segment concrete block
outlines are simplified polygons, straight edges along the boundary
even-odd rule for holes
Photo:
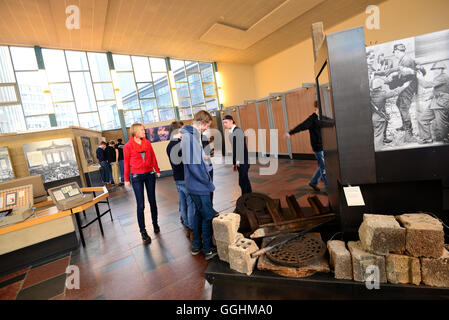
[[[228,243],[228,244],[232,244],[235,236],[239,228],[240,222],[240,215],[235,213],[223,213],[216,217],[212,221],[214,236],[215,240]]]
[[[242,238],[235,243],[229,246],[229,258],[230,268],[236,271],[250,275],[254,268],[257,258],[251,258],[250,254],[258,250],[258,247],[254,241],[246,238]]]
[[[330,258],[330,264],[333,269],[334,273],[336,279],[346,279],[351,280],[353,279],[352,262],[351,256],[350,252],[346,249],[345,242],[338,240],[332,240],[327,242],[327,247],[329,252]]]
[[[435,259],[429,258],[421,258],[421,263],[422,279],[423,283],[430,286],[441,287],[449,287],[449,251],[444,248],[443,255],[439,258]]]
[[[230,244],[226,242],[218,241],[216,241],[218,255],[220,260],[227,262],[229,262],[229,248],[228,248]],[[233,243],[245,237],[240,233],[236,233]]]
[[[379,279],[378,279],[380,283],[385,283],[387,282],[385,266],[385,257],[373,254],[365,251],[362,247],[360,241],[356,242],[352,242],[348,242],[348,247],[351,253],[352,258],[353,276],[353,280],[363,282],[372,275],[372,272],[366,272],[369,271],[368,267],[374,266],[378,268],[379,272]]]
[[[420,262],[418,258],[403,255],[391,254],[386,255],[386,268],[387,278],[388,282],[396,284],[408,284],[408,283],[412,284],[419,285],[421,281],[421,269]]]
[[[399,222],[406,228],[406,248],[407,254],[416,257],[438,258],[443,255],[444,245],[444,233],[442,223],[438,220],[427,214],[411,213],[413,214],[404,214],[396,217]]]
[[[406,229],[401,227],[394,216],[387,215],[365,214],[363,216],[363,222],[358,230],[360,241],[364,250],[377,255],[386,255],[389,253],[403,253],[405,250]]]

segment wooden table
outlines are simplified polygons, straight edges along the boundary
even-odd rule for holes
[[[102,187],[97,187],[79,188],[84,193],[92,192],[95,195],[93,200],[84,204],[73,208],[69,210],[59,211],[54,204],[50,197],[48,197],[47,201],[41,202],[34,205],[35,210],[34,214],[24,221],[11,225],[0,228],[0,235],[25,228],[59,218],[74,214],[80,235],[82,245],[85,246],[85,242],[83,232],[82,230],[96,221],[98,221],[100,229],[102,235],[104,235],[103,229],[101,221],[101,217],[110,212],[111,222],[113,219],[108,197],[109,197],[108,189],[104,186]],[[96,214],[96,218],[84,225],[81,224],[81,220],[79,215],[82,211],[85,216],[85,210],[95,205]],[[100,203],[104,203],[108,205],[108,210],[101,213],[98,204]],[[100,194],[96,195],[97,192],[101,192]]]

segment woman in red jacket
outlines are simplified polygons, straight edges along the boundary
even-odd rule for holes
[[[153,226],[155,234],[160,231],[157,221],[158,217],[157,206],[155,196],[155,189],[156,175],[160,178],[160,171],[155,154],[150,142],[145,137],[145,129],[143,125],[139,123],[134,123],[130,129],[131,138],[125,145],[123,149],[124,157],[124,166],[125,186],[132,186],[136,198],[137,206],[137,217],[140,230],[144,243],[151,243],[151,239],[146,231],[144,217],[144,185],[145,185],[150,206]],[[131,182],[129,181],[131,172]]]

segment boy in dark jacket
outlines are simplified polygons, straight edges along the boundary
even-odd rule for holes
[[[173,121],[170,125],[170,141],[166,149],[167,154],[173,171],[173,175],[178,192],[179,198],[179,209],[183,224],[186,230],[186,235],[193,240],[193,222],[195,210],[195,205],[185,185],[184,170],[184,165],[182,161],[181,139],[182,135],[179,130],[185,125],[180,121]]]
[[[202,232],[202,249],[205,255],[206,260],[213,258],[217,253],[216,248],[212,246],[212,220],[214,217],[214,210],[211,202],[210,195],[215,189],[204,160],[204,151],[201,144],[201,134],[209,128],[212,122],[212,117],[207,111],[201,110],[194,115],[193,126],[187,125],[181,131],[183,135],[181,145],[184,168],[185,185],[187,190],[195,203],[196,211],[194,217],[194,235],[191,254],[195,255],[201,252],[201,230]]]

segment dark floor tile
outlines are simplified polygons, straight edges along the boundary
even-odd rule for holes
[[[8,286],[17,282],[24,280],[26,273],[23,273],[23,274],[10,278],[1,282],[0,283],[0,289]]]
[[[133,254],[140,269],[142,273],[144,273],[157,268],[162,265],[167,263],[174,259],[171,255],[161,242],[154,239],[150,245],[141,245],[136,247],[132,249]]]
[[[67,266],[68,266],[70,261],[70,257],[66,255],[66,257],[49,263],[32,269],[28,272],[25,280],[23,285],[23,289],[33,286],[39,283],[62,274],[65,274]]]
[[[52,278],[40,283],[22,290],[18,294],[16,300],[46,300],[64,293],[65,283],[66,279],[66,275],[65,273],[53,278]]]
[[[1,288],[0,289],[0,300],[15,300],[17,295],[21,288],[22,284],[23,281],[18,281],[3,287]]]
[[[7,280],[23,275],[30,270],[30,267],[25,267],[27,268],[20,268],[16,270],[14,270],[14,269],[7,273],[1,275],[0,278],[0,283],[1,283]]]
[[[134,261],[134,260],[133,256],[129,256],[125,258],[124,258],[107,265],[102,267],[101,270],[102,273],[106,273],[123,267]]]

